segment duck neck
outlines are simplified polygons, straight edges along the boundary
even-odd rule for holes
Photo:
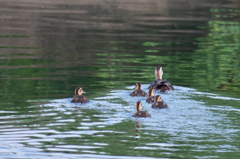
[[[137,111],[141,111],[142,107],[141,102],[139,100],[136,105],[136,107]]]
[[[154,95],[154,92],[151,90],[150,89],[148,93],[149,97],[150,97]]]
[[[156,70],[155,73],[156,80],[160,79],[161,81],[163,73],[161,69],[160,70]]]

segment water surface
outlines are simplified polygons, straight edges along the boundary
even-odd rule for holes
[[[133,158],[137,156],[145,158],[229,158],[239,158],[239,123],[240,43],[240,3],[236,0],[213,1],[209,2],[204,0],[194,2],[186,0],[176,1],[155,0],[141,1],[110,0],[92,1],[87,0],[79,1],[36,1],[24,0],[20,2],[16,0],[0,0],[0,15],[1,19],[0,40],[0,144],[2,158],[106,158]],[[161,94],[164,101],[169,105],[169,109],[163,110],[151,110],[151,105],[146,103],[144,97],[133,98],[129,96],[136,82],[143,82],[143,90],[147,91],[148,84],[154,80],[154,68],[158,65],[162,65],[164,73],[163,78],[168,79],[176,89],[166,94]],[[83,105],[70,103],[76,86],[81,86],[88,93],[84,94],[90,99],[90,103]],[[136,119],[131,116],[135,113],[135,104],[138,99],[142,101],[144,108],[153,116],[149,119]]]

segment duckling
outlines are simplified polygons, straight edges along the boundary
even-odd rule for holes
[[[141,111],[142,107],[143,107],[141,101],[137,101],[136,106],[137,112],[132,116],[137,117],[151,117],[151,115],[145,111]]]
[[[156,80],[152,82],[148,88],[151,89],[149,88],[153,88],[155,90],[160,90],[160,92],[165,92],[167,90],[174,90],[174,88],[166,79],[162,80],[163,71],[161,66],[157,66],[155,69],[155,74]]]
[[[152,103],[154,102],[155,95],[154,97],[154,89],[152,88],[150,88],[148,92],[149,97],[145,100],[147,101],[145,102]]]
[[[136,83],[135,88],[135,90],[129,95],[134,96],[140,96],[147,97],[147,95],[142,89],[141,83]]]
[[[158,96],[155,96],[154,103],[152,104],[152,108],[161,108],[159,109],[164,108],[168,108],[167,104],[164,102],[163,101],[160,95],[156,95]]]
[[[89,102],[88,98],[85,97],[81,94],[83,93],[87,93],[85,92],[84,92],[82,88],[81,87],[77,87],[75,90],[75,95],[71,102],[74,103],[72,102],[77,103],[88,103]]]

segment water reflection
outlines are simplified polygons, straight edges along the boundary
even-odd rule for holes
[[[10,158],[16,157],[21,158],[40,156],[51,158],[75,158],[79,157],[100,158],[126,158],[122,156],[137,156],[170,158],[175,157],[187,158],[220,157],[239,156],[239,122],[239,63],[239,2],[235,0],[218,2],[180,0],[162,1],[151,0],[133,1],[118,0],[114,1],[68,1],[68,3],[60,1],[35,1],[25,0],[20,2],[16,0],[8,1],[2,0],[0,8],[1,17],[0,48],[0,123],[1,157]],[[142,103],[152,116],[152,119],[140,119],[139,124],[132,116],[135,111],[135,104],[137,100],[145,101],[145,98],[133,98],[129,96],[129,90],[136,82],[149,83],[154,80],[154,68],[160,64],[164,67],[164,77],[176,86],[176,90],[168,94],[162,94],[163,98],[169,105],[170,109],[165,110],[153,111],[148,103]],[[70,103],[76,85],[83,87],[91,101],[86,105],[79,105]],[[211,94],[202,92],[216,92],[219,94]]]
[[[81,2],[77,5],[64,5],[58,2],[54,4],[42,5],[34,4],[30,5],[15,3],[3,4],[2,11],[10,10],[19,5],[20,9],[14,11],[13,19],[4,18],[7,26],[5,35],[1,35],[2,47],[2,54],[8,56],[2,58],[1,68],[6,69],[10,69],[6,76],[2,71],[3,78],[17,79],[44,80],[50,84],[47,85],[53,85],[54,81],[49,83],[49,80],[54,80],[68,86],[68,83],[75,83],[70,87],[62,89],[70,91],[74,85],[78,84],[80,79],[83,85],[94,77],[101,77],[99,81],[102,88],[107,86],[111,89],[118,87],[119,83],[123,86],[130,84],[130,81],[137,81],[147,83],[153,75],[149,74],[156,65],[162,64],[166,73],[164,77],[178,85],[189,86],[201,89],[204,91],[214,91],[219,90],[234,94],[238,93],[238,76],[239,72],[237,59],[239,22],[228,22],[221,19],[213,20],[220,17],[215,14],[228,14],[235,18],[238,11],[232,3],[233,8],[228,10],[212,8],[206,12],[205,8],[199,6],[199,2],[185,2],[185,7],[188,6],[189,12],[183,12],[183,7],[177,3],[169,6],[170,2],[150,2],[142,1],[136,8],[135,3],[124,2],[119,1],[105,4],[99,3],[99,7],[95,8],[96,13],[89,9],[98,4],[92,4],[86,5],[87,2]],[[19,11],[25,16],[25,14],[34,11],[36,17],[42,17],[43,21],[35,21],[33,27],[29,29],[33,32],[23,32],[23,36],[15,33],[11,26],[20,25],[25,25],[17,20]],[[221,42],[225,45],[230,44],[236,46],[235,49],[230,46],[222,49],[223,45],[217,47],[213,44]],[[215,70],[217,67],[226,68],[226,66],[230,68],[224,72]],[[100,84],[93,84],[97,81],[92,81],[90,88],[92,90]],[[131,79],[125,76],[131,76],[130,72],[136,74],[136,78]],[[206,2],[205,6],[215,6],[217,4]],[[148,7],[138,10],[147,3]],[[20,72],[12,68],[21,68]],[[117,16],[111,16],[107,13],[112,13]],[[228,64],[223,61],[233,61]],[[120,29],[115,25],[121,24]],[[28,10],[21,10],[29,6]],[[232,76],[231,71],[237,74]],[[231,41],[230,36],[234,36]],[[227,53],[229,57],[224,57]],[[141,11],[141,14],[135,14]],[[30,20],[32,16],[28,15]],[[62,81],[71,81],[67,83]],[[191,11],[198,9],[196,12]],[[232,48],[228,51],[228,47]],[[195,53],[191,52],[195,49]],[[221,66],[217,64],[221,62]],[[54,94],[61,94],[54,92]]]

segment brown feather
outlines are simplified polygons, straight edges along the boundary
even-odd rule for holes
[[[132,116],[137,117],[151,117],[151,115],[145,111],[138,111]]]
[[[157,101],[159,102],[156,102],[152,104],[152,108],[157,108],[161,109],[164,108],[168,108],[167,104],[166,103],[162,101]]]
[[[137,112],[132,116],[137,117],[151,117],[151,115],[145,111],[141,111],[142,107],[142,105],[141,101],[137,101],[136,106]]]
[[[134,96],[140,96],[147,97],[147,95],[144,91],[140,89],[137,89],[135,90],[129,95]]]
[[[174,90],[174,87],[166,80],[158,80],[160,79],[153,81],[148,88],[151,89],[151,88],[155,90],[159,90],[161,92],[165,92],[167,90]]]
[[[72,100],[71,102],[74,103],[88,103],[89,102],[88,98],[87,98],[82,95],[76,95]]]
[[[147,98],[146,101],[146,102],[151,103],[155,102],[154,101],[155,96],[151,96]]]

